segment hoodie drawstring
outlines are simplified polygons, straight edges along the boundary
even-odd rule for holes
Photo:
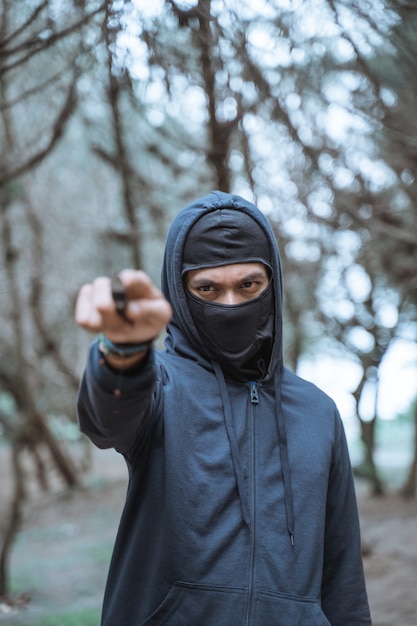
[[[216,362],[212,362],[219,387],[223,406],[226,430],[230,447],[232,460],[242,511],[243,518],[246,525],[250,530],[250,522],[249,507],[245,484],[244,475],[241,464],[237,444],[236,436],[234,430],[231,405],[230,400],[221,366]]]
[[[276,414],[278,430],[279,444],[281,459],[281,470],[284,487],[285,509],[286,509],[287,527],[292,547],[294,547],[295,540],[294,533],[294,512],[290,472],[290,467],[288,455],[287,435],[285,421],[282,408],[280,377],[278,373],[274,377],[275,388]]]

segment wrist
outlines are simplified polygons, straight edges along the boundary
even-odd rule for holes
[[[143,352],[147,351],[151,346],[154,340],[152,339],[139,343],[116,343],[112,341],[102,333],[98,336],[98,343],[100,352],[104,355],[115,355],[121,357],[130,357],[134,355],[138,355]]]
[[[133,355],[129,357],[122,357],[112,354],[105,355],[101,354],[102,360],[108,367],[115,371],[122,372],[133,369],[141,364],[145,359],[150,350],[139,353],[138,355]]]
[[[105,335],[101,333],[98,338],[98,349],[106,364],[115,369],[120,370],[124,370],[132,368],[140,363],[148,353],[152,345],[153,341],[152,339],[141,343],[115,343],[108,339]]]

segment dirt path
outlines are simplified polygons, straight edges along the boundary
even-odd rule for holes
[[[373,618],[373,626],[417,626],[417,501],[407,502],[395,495],[391,495],[385,498],[369,498],[365,487],[359,485],[358,494],[362,531],[362,537],[365,555],[364,562],[368,592]]]
[[[86,481],[86,488],[75,492],[41,496],[28,507],[24,524],[13,551],[13,590],[17,597],[22,596],[22,603],[28,599],[26,606],[17,607],[14,612],[5,612],[7,607],[0,608],[0,626],[97,626],[107,570],[125,492],[127,472],[123,462],[114,452],[98,452],[94,454],[93,468]],[[416,592],[417,570],[417,502],[405,502],[394,495],[384,499],[369,499],[365,485],[358,484],[358,492],[365,557],[364,561],[374,626],[417,626],[417,605]],[[0,454],[0,470],[2,477],[2,510],[7,489],[4,478],[6,469],[4,455]]]

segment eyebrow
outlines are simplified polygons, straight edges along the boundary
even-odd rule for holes
[[[205,278],[194,277],[187,280],[188,284],[194,288],[202,286],[209,285],[217,286],[221,283],[209,277]],[[256,271],[239,278],[238,281],[239,283],[248,282],[258,279],[265,279],[269,281],[267,274],[261,271]]]
[[[267,276],[266,272],[259,271],[255,271],[245,276],[240,279],[240,282],[244,282],[251,281],[256,279],[260,279],[264,278],[268,280],[268,276]]]

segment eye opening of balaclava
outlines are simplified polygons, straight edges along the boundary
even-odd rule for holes
[[[274,289],[271,277],[269,284],[261,294],[255,298],[235,305],[228,305],[207,301],[191,293],[186,286],[185,276],[188,271],[239,263],[260,262],[266,267],[269,276],[272,275],[271,255],[268,237],[260,225],[248,213],[224,207],[205,214],[190,229],[184,245],[182,272],[189,309],[205,354],[212,360],[219,362],[225,373],[235,379],[255,380],[263,377],[267,372],[274,336]]]

